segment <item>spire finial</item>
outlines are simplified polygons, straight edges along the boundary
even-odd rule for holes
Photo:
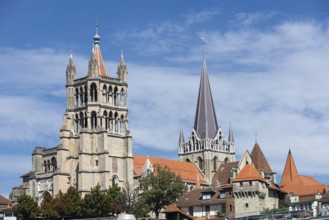
[[[74,58],[73,57],[73,53],[71,48],[70,50],[70,59]]]
[[[257,133],[255,133],[255,144],[257,144]]]
[[[98,33],[98,25],[99,27],[98,22],[96,22],[96,32],[94,36],[94,44],[99,44],[100,38],[99,34]]]

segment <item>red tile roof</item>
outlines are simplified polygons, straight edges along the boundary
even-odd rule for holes
[[[96,58],[98,62],[99,68],[99,75],[102,76],[108,76],[105,70],[104,64],[100,48],[98,44],[97,43],[94,47],[94,53]]]
[[[309,176],[302,176],[298,174],[296,166],[290,150],[289,151],[288,156],[286,162],[281,181],[280,186],[282,190],[288,193],[295,193],[299,195],[299,196],[320,193],[322,194],[329,190],[329,186],[324,184],[321,184],[313,178]]]
[[[12,204],[10,200],[0,195],[0,205],[4,205],[11,206],[11,204]]]
[[[233,182],[248,181],[257,180],[261,181],[266,182],[266,181],[259,173],[253,165],[249,164],[247,164],[239,173],[233,180]]]
[[[251,157],[254,164],[257,170],[261,170],[265,172],[272,172],[272,170],[259,145],[257,144],[259,143],[255,143],[255,144],[251,153]]]
[[[161,158],[150,157],[138,155],[134,155],[133,157],[134,169],[137,174],[140,175],[142,174],[142,170],[147,158],[148,158],[153,166],[158,165],[165,167],[172,171],[178,176],[185,182],[192,182],[197,183],[198,181],[198,177],[199,175],[199,180],[201,184],[205,184],[206,182],[202,174],[199,170],[194,163],[182,161],[172,160]]]

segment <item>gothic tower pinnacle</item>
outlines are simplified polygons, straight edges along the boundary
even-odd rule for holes
[[[219,166],[218,162],[225,161],[235,161],[235,150],[232,130],[230,129],[229,141],[226,140],[218,124],[208,76],[205,54],[205,45],[203,40],[202,42],[202,66],[196,110],[194,125],[191,136],[186,143],[180,136],[179,145],[179,158],[183,161],[194,162],[204,174],[204,178],[210,183]]]

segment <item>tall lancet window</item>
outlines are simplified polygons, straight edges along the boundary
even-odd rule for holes
[[[80,105],[84,105],[84,99],[83,94],[84,96],[83,92],[83,88],[80,88]]]
[[[117,100],[117,91],[118,91],[117,87],[114,88],[113,99],[113,105],[116,106],[118,105]]]
[[[80,112],[80,128],[84,128],[84,117],[82,112]]]
[[[115,132],[117,133],[119,130],[119,125],[118,114],[116,111],[114,119],[115,127]]]
[[[107,131],[108,127],[108,121],[107,112],[105,111],[104,110],[103,117],[105,121],[105,128]]]
[[[107,104],[108,100],[108,94],[106,85],[104,85],[103,88],[103,98],[104,102],[106,102]]]
[[[125,126],[124,117],[125,116],[121,115],[120,120],[120,131],[121,133],[125,132]]]
[[[120,97],[120,104],[123,108],[125,105],[125,95],[123,87],[121,90]]]
[[[108,102],[111,106],[113,102],[113,100],[112,102],[113,98],[113,91],[111,85],[109,88]]]
[[[76,95],[75,93],[76,99],[76,105],[78,108],[79,104],[79,100],[80,102],[79,95],[79,91],[76,87]]]
[[[95,111],[94,110],[91,114],[91,128],[96,128],[97,126],[97,115]]]
[[[79,132],[79,118],[77,113],[75,116],[75,128],[76,132]]]
[[[203,159],[200,157],[198,157],[198,162],[200,170],[203,170]]]
[[[97,102],[97,87],[95,83],[92,83],[91,86],[90,93],[91,101],[93,102]]]
[[[213,160],[213,171],[216,171],[217,170],[217,166],[218,158],[215,156]]]

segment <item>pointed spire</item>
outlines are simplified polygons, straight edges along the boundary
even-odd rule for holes
[[[100,37],[98,33],[98,24],[96,24],[96,32],[94,36],[94,44],[92,50],[92,54],[89,62],[91,62],[94,56],[97,62],[97,66],[99,67],[93,69],[97,69],[97,72],[96,77],[97,75],[102,76],[108,76],[105,70],[104,62],[102,56],[100,48]],[[90,72],[88,72],[88,76],[90,76]]]
[[[283,186],[290,182],[291,182],[296,178],[298,177],[298,173],[293,157],[291,152],[290,149],[289,150],[286,162],[282,176],[282,180],[281,181],[280,186]]]
[[[203,60],[201,76],[200,82],[198,99],[195,119],[194,128],[199,138],[203,139],[214,138],[218,130],[218,126],[217,121],[212,95],[207,72],[205,54],[204,41],[202,41],[203,47]]]
[[[76,78],[76,67],[74,63],[73,58],[72,50],[70,50],[70,53],[69,62],[66,69],[66,76],[67,82],[68,84],[73,83],[73,82]]]
[[[180,130],[179,141],[179,145],[186,143],[185,142],[183,131],[182,127]]]
[[[257,142],[256,142],[250,155],[255,166],[258,170],[262,170],[264,172],[272,172],[272,170],[266,158]]]
[[[230,143],[234,143],[233,131],[231,125],[231,121],[230,123],[229,133],[228,142]]]
[[[117,72],[119,80],[121,80],[125,82],[127,81],[127,65],[125,64],[123,51],[121,51],[120,62],[117,69]]]

